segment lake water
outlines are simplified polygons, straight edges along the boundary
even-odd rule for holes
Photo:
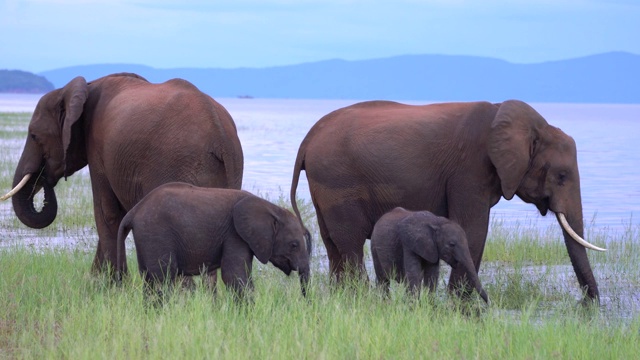
[[[640,105],[532,103],[533,107],[545,117],[547,121],[573,137],[577,143],[585,224],[593,227],[621,230],[640,223],[638,218],[640,207]],[[357,102],[348,100],[247,99],[219,98],[219,102],[230,112],[238,128],[245,156],[244,189],[265,194],[274,199],[283,194],[288,196],[291,182],[292,170],[299,144],[313,124],[324,115],[334,110]],[[554,216],[541,217],[533,205],[526,204],[515,197],[512,201],[501,200],[492,210],[492,215],[508,223],[534,223],[542,228],[557,225]],[[32,112],[40,95],[12,94],[0,94],[0,112],[11,111]],[[299,196],[306,199],[310,197],[304,172],[298,188]]]

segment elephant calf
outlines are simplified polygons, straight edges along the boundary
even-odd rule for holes
[[[189,184],[173,182],[163,185],[153,190],[126,214],[118,230],[117,264],[122,264],[125,253],[124,243],[128,233],[132,230],[140,272],[149,286],[160,283],[166,279],[173,281],[177,275],[189,276],[202,274],[203,269],[210,273],[220,268],[223,282],[240,296],[247,286],[251,287],[251,274],[253,255],[262,263],[270,262],[289,276],[292,270],[298,271],[303,295],[305,294],[309,275],[310,238],[298,219],[289,211],[242,190],[197,187]],[[120,274],[123,270],[118,266],[117,270]]]
[[[443,217],[439,217],[428,211],[409,211],[401,207],[397,207],[384,215],[378,220],[374,227],[371,238],[372,257],[378,284],[388,290],[390,277],[399,282],[407,283],[414,294],[419,292],[424,283],[431,291],[435,291],[439,274],[439,260],[443,260],[454,268],[461,266],[465,269],[468,278],[485,302],[489,303],[488,297],[480,282],[469,250],[465,232],[459,225]]]

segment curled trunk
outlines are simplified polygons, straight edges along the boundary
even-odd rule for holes
[[[25,185],[16,193],[12,197],[13,207],[16,215],[21,222],[27,226],[33,228],[40,229],[49,225],[55,220],[57,213],[57,201],[54,188],[46,182],[43,176],[32,176]],[[42,188],[44,191],[44,203],[42,208],[38,211],[34,204],[34,197]],[[16,187],[23,177],[17,176],[14,179],[13,186]]]

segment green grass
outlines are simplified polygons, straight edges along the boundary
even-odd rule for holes
[[[31,114],[27,113],[0,113],[0,187],[3,189],[10,189],[16,164],[23,147],[27,132],[26,130],[30,120]]]
[[[471,302],[462,302],[447,293],[445,283],[450,269],[444,264],[436,293],[412,299],[401,285],[393,283],[389,297],[384,297],[371,283],[355,282],[339,288],[331,285],[325,270],[327,262],[311,202],[297,199],[304,221],[314,237],[313,275],[307,299],[301,296],[297,276],[286,277],[277,269],[254,262],[255,290],[246,302],[236,302],[221,284],[215,296],[197,281],[195,290],[174,289],[159,308],[147,305],[133,250],[129,252],[130,274],[122,286],[114,286],[105,277],[89,272],[97,240],[94,223],[89,178],[86,170],[58,184],[59,218],[44,230],[27,229],[16,220],[6,202],[1,204],[4,214],[0,220],[0,358],[102,358],[109,359],[166,358],[367,359],[460,358],[497,359],[602,358],[635,358],[640,338],[640,301],[637,294],[640,287],[640,266],[637,256],[640,244],[640,228],[630,220],[628,228],[618,232],[587,225],[586,238],[596,244],[607,244],[608,253],[588,252],[602,295],[601,307],[584,309],[576,304],[581,297],[558,227],[541,230],[532,225],[507,226],[498,219],[491,224],[491,235],[486,245],[480,277],[493,303],[488,309],[475,294]],[[21,153],[29,114],[0,114],[0,187],[9,189],[17,157]],[[289,209],[289,199],[283,195],[270,200]],[[62,248],[53,245],[58,240],[70,246]],[[39,245],[28,245],[35,239]]]
[[[159,309],[146,305],[142,290],[142,280],[131,263],[132,272],[121,287],[112,285],[107,279],[90,273],[91,255],[83,251],[35,250],[13,248],[0,251],[0,358],[265,358],[270,359],[293,358],[333,359],[338,358],[423,358],[425,353],[438,358],[500,358],[517,359],[540,358],[631,358],[635,356],[640,335],[640,319],[611,323],[598,312],[578,308],[573,301],[556,302],[553,310],[542,310],[543,295],[532,299],[525,297],[516,312],[503,308],[499,300],[487,309],[479,303],[461,304],[445,295],[424,296],[415,302],[397,287],[388,299],[364,283],[344,288],[332,288],[321,274],[313,278],[308,298],[301,297],[296,276],[287,277],[272,267],[259,267],[255,290],[250,301],[238,302],[221,286],[216,296],[200,285],[193,290],[175,289]]]
[[[483,255],[483,261],[490,262],[506,262],[510,263],[521,262],[527,262],[538,265],[561,264],[566,263],[566,249],[558,226],[541,231],[535,227],[519,224],[512,226],[507,226],[499,219],[494,219],[490,225],[490,231],[491,241],[487,243],[485,251]]]

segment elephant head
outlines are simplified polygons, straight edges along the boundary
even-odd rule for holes
[[[601,251],[605,250],[587,242],[582,238],[584,229],[579,175],[575,141],[559,129],[549,125],[541,115],[524,102],[510,100],[501,104],[492,124],[488,142],[488,153],[500,179],[503,196],[509,200],[516,195],[524,201],[535,205],[543,217],[550,210],[554,212],[563,230],[565,243],[580,284],[591,299],[597,299],[599,295],[597,285],[590,266],[585,247]]]
[[[44,228],[53,222],[57,213],[57,199],[53,189],[61,177],[70,175],[87,164],[86,155],[84,148],[84,138],[79,134],[81,130],[76,125],[82,117],[84,105],[88,95],[88,87],[84,78],[78,76],[64,87],[45,94],[39,101],[34,111],[28,130],[28,134],[22,155],[16,169],[13,182],[13,189],[0,199],[5,200],[12,196],[13,207],[18,218],[26,225],[33,228]],[[44,188],[44,205],[40,211],[36,210],[33,196]]]
[[[288,276],[292,271],[298,271],[303,295],[306,295],[310,270],[309,260],[310,256],[307,241],[308,237],[299,221],[293,214],[286,210],[257,197],[251,196],[241,200],[233,207],[233,219],[235,230],[248,244],[257,259],[264,264],[270,262]]]
[[[408,216],[399,222],[398,227],[399,237],[404,248],[416,254],[429,263],[436,264],[442,259],[453,268],[461,267],[466,271],[467,278],[485,302],[489,304],[489,298],[480,281],[470,253],[466,235],[464,231],[458,224],[441,217],[435,217],[435,222],[431,217],[425,218],[425,213],[415,213],[414,215]]]

